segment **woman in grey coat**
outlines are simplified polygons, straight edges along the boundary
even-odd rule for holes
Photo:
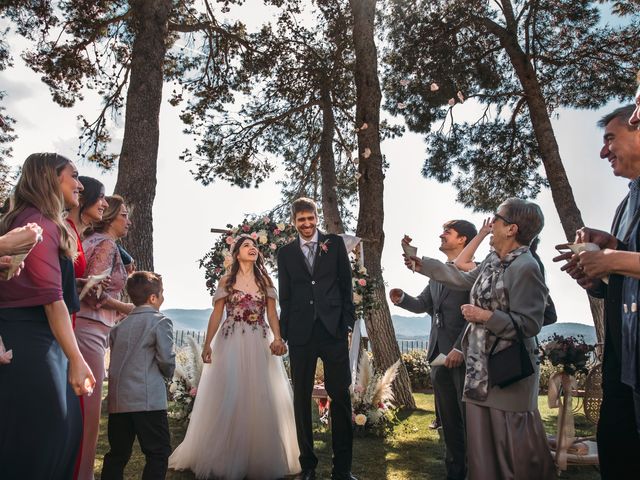
[[[539,370],[537,363],[535,337],[542,327],[544,310],[548,291],[538,265],[529,251],[529,244],[541,231],[545,221],[539,205],[511,197],[501,204],[492,221],[491,252],[477,269],[464,273],[451,264],[445,264],[429,257],[413,258],[417,271],[452,288],[470,290],[470,303],[461,307],[464,317],[469,323],[463,337],[462,345],[466,363],[466,373],[463,393],[466,409],[469,480],[536,480],[557,478],[537,405]],[[518,325],[535,371],[532,375],[505,387],[492,386],[487,360],[494,343],[498,342],[495,353],[510,346],[517,337],[514,322]]]

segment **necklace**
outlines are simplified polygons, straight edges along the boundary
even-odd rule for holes
[[[246,274],[241,276],[237,274],[236,280],[239,285],[244,288],[246,288],[252,285],[252,283],[255,283],[255,276],[252,274]]]

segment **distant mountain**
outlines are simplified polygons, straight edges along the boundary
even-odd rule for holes
[[[426,340],[430,333],[431,322],[429,315],[409,317],[397,315],[393,315],[392,319],[397,338],[404,340]],[[186,330],[205,331],[212,308],[207,309],[171,309],[163,310],[163,313],[173,320],[174,330]],[[543,342],[555,333],[565,336],[571,336],[582,335],[587,343],[596,344],[596,336],[594,326],[569,322],[561,322],[543,328],[538,338]]]
[[[206,331],[208,320],[212,310],[211,308],[207,309],[171,309],[163,310],[161,311],[173,321],[174,330],[185,330]]]

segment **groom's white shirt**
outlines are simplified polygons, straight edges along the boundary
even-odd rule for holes
[[[314,242],[317,244],[319,236],[318,231],[318,229],[316,229],[313,237],[309,240],[308,241],[303,239],[299,234],[299,238],[300,246],[303,250],[304,251],[303,246],[310,242]]]

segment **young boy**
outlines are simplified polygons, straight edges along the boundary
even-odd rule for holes
[[[173,351],[173,328],[171,320],[158,311],[164,300],[162,278],[157,273],[138,271],[129,276],[126,285],[127,291],[135,307],[125,319],[111,330],[110,336],[111,356],[108,379],[109,384],[108,395],[108,436],[110,451],[105,455],[102,476],[103,480],[121,480],[126,465],[131,455],[133,443],[136,436],[146,459],[142,480],[165,479],[171,447],[167,415],[167,396],[164,378],[171,378],[175,368],[175,355]]]

